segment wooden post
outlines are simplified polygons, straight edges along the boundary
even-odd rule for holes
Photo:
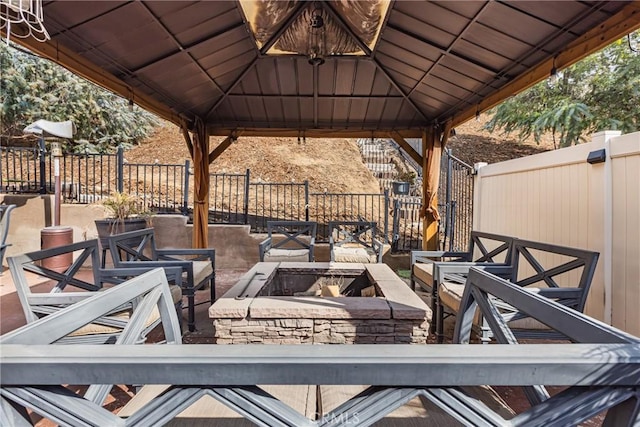
[[[437,195],[439,183],[440,167],[440,163],[442,148],[438,132],[433,128],[429,128],[424,131],[422,136],[423,178],[423,202],[421,213],[423,220],[423,241],[422,246],[424,250],[439,250],[439,235],[438,231],[439,215],[437,208]]]
[[[208,219],[209,197],[209,188],[210,184],[209,175],[209,137],[206,125],[200,118],[196,118],[193,142],[194,180],[194,204],[193,227],[193,248],[208,248]]]

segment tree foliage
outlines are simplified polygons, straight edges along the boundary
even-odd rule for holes
[[[640,39],[640,34],[633,34],[615,42],[599,52],[594,54],[558,73],[556,82],[549,80],[541,82],[524,92],[511,98],[492,110],[493,116],[486,126],[490,130],[501,129],[505,134],[516,133],[521,140],[533,135],[537,142],[545,132],[551,132],[560,147],[564,147],[581,142],[590,133],[602,130],[620,130],[624,133],[634,132],[640,130],[640,53],[631,48],[631,41],[635,38]]]
[[[24,127],[39,119],[54,121],[72,120],[76,126],[75,142],[71,147],[74,151],[89,152],[106,152],[119,145],[135,144],[148,135],[158,120],[155,116],[138,108],[130,111],[126,100],[91,83],[75,75],[50,61],[0,43],[0,66],[2,70],[0,77],[0,134],[3,139],[21,135]]]

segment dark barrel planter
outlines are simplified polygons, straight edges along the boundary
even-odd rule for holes
[[[392,183],[394,195],[395,194],[400,195],[408,195],[410,191],[410,183],[408,182],[395,181]]]
[[[102,249],[102,266],[104,268],[106,253],[109,247],[108,239],[110,235],[118,234],[131,231],[140,230],[147,228],[147,219],[143,218],[133,218],[122,220],[117,220],[112,218],[110,219],[105,219],[95,220],[96,227],[98,234],[100,245]]]

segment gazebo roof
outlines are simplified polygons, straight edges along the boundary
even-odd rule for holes
[[[636,2],[594,1],[483,1],[405,2],[359,1],[284,2],[243,0],[239,1],[81,1],[77,2],[53,1],[44,3],[44,21],[52,40],[43,44],[28,39],[16,41],[176,123],[202,118],[212,134],[227,135],[237,131],[245,135],[365,136],[384,135],[418,136],[428,126],[449,121],[455,126],[550,75],[553,69],[561,69],[640,26],[640,5]],[[310,59],[320,56],[325,63],[312,66]]]

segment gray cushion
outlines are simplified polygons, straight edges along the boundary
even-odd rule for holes
[[[334,260],[335,262],[358,263],[377,263],[377,256],[374,250],[370,248],[360,247],[354,247],[334,246],[333,250]]]
[[[265,253],[264,258],[264,262],[309,262],[309,249],[287,249],[273,248]]]

